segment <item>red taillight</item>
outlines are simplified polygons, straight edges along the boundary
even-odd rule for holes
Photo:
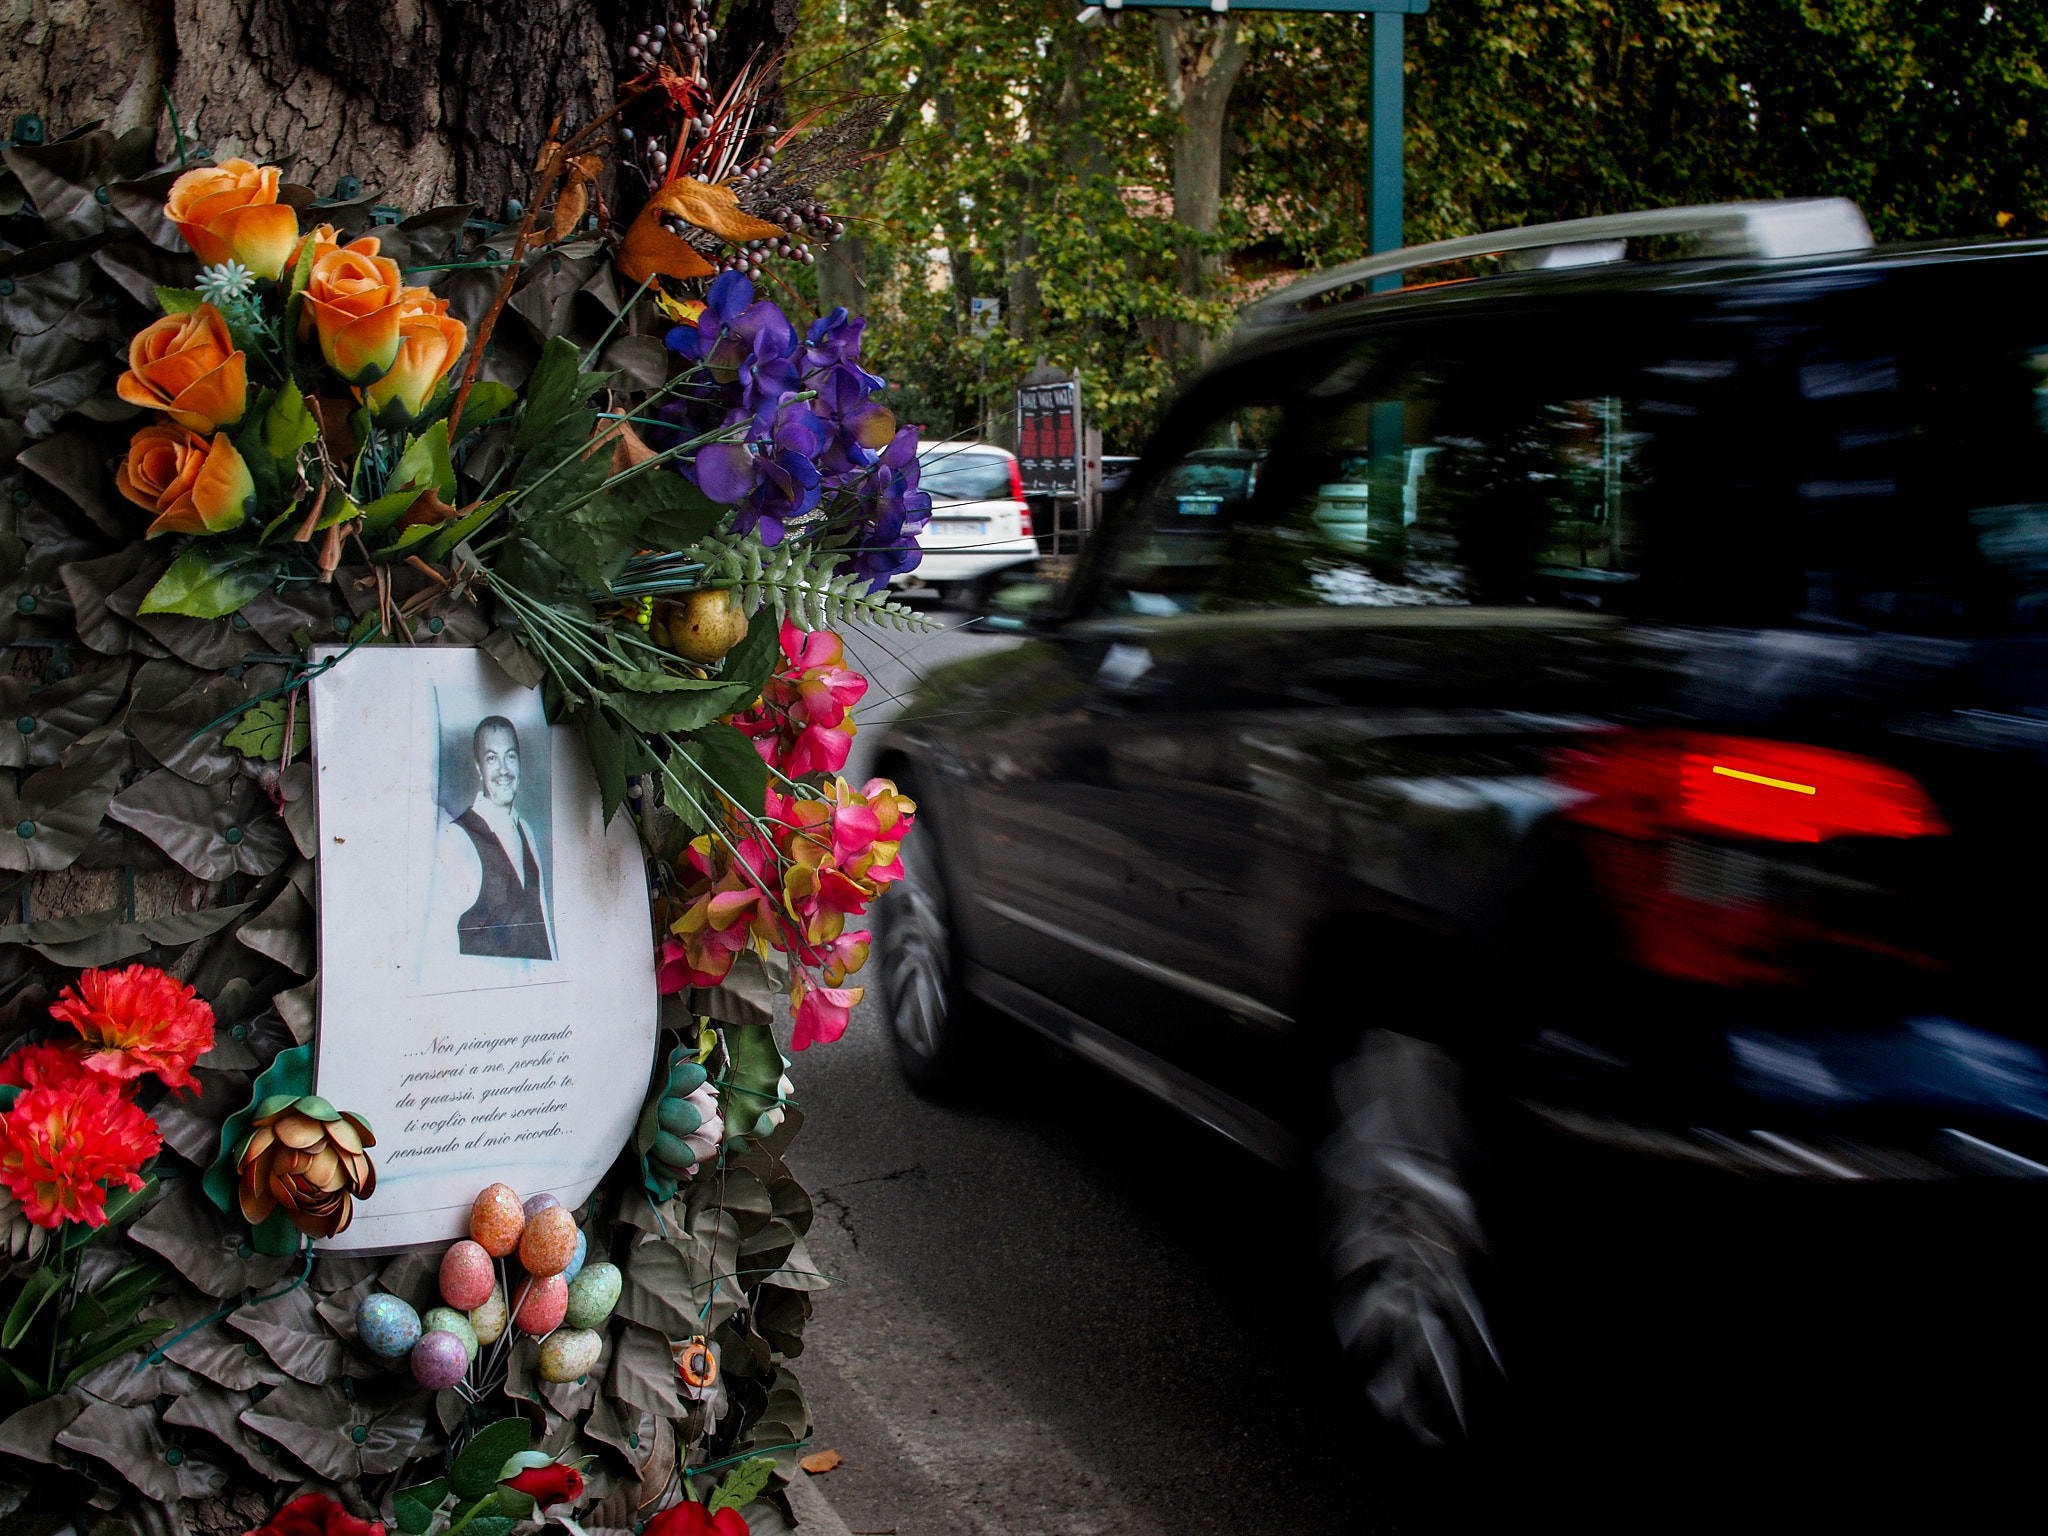
[[[1595,888],[1613,918],[1621,953],[1630,963],[1672,979],[1734,987],[1792,985],[1813,979],[1819,955],[1850,950],[1926,968],[1940,963],[1907,942],[1871,930],[1891,927],[1875,910],[1828,908],[1797,875],[1797,866],[1740,843],[1814,844],[1842,837],[1909,839],[1947,835],[1950,830],[1928,793],[1911,775],[1873,758],[1798,744],[1704,733],[1627,731],[1594,737],[1552,758],[1554,780],[1586,797],[1560,814],[1585,829],[1582,845]]]
[[[1031,512],[1028,505],[1022,505],[1019,512],[1020,537],[1032,537],[1034,532]]]
[[[1019,459],[1013,456],[1008,459],[1012,498],[1019,501],[1024,500],[1024,490]]]
[[[1690,833],[1750,840],[1811,843],[1842,837],[1908,838],[1945,835],[1950,831],[1928,794],[1912,776],[1880,761],[1840,751],[1766,740],[1686,732],[1624,733],[1558,754],[1557,778],[1591,798],[1563,814],[1571,821],[1632,837],[1651,838]]]

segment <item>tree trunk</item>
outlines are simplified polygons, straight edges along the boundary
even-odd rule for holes
[[[54,139],[104,117],[117,130],[158,121],[160,155],[176,153],[171,123],[160,111],[167,84],[186,146],[283,165],[288,177],[329,196],[344,175],[408,213],[451,201],[475,202],[485,217],[502,218],[505,199],[524,196],[535,156],[557,114],[571,128],[610,108],[630,39],[673,8],[658,0],[354,0],[41,0],[5,25],[6,63],[0,67],[0,113],[42,115]],[[798,0],[728,0],[714,7],[719,71],[781,45],[795,27]]]
[[[1155,15],[1154,28],[1169,102],[1178,118],[1173,167],[1174,219],[1189,233],[1180,246],[1181,285],[1184,295],[1197,302],[1210,297],[1223,270],[1223,256],[1204,247],[1219,225],[1224,164],[1223,145],[1229,99],[1246,61],[1247,49],[1235,18],[1175,12]],[[1208,327],[1190,319],[1172,326],[1170,336],[1176,360],[1185,365],[1199,364],[1209,349]]]

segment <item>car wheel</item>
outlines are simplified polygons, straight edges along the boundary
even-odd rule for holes
[[[880,998],[904,1076],[917,1090],[935,1096],[953,1095],[966,1087],[984,1043],[987,1022],[982,1010],[958,986],[958,952],[938,848],[937,828],[923,811],[898,850],[905,874],[873,908],[873,947]],[[916,788],[903,782],[904,791],[916,800]]]
[[[1370,1030],[1332,1076],[1335,1122],[1317,1157],[1332,1311],[1338,1341],[1377,1412],[1424,1447],[1469,1444],[1498,1407],[1505,1378],[1485,1297],[1493,1280],[1477,1184],[1478,1140],[1468,1111],[1465,1077],[1456,1059],[1438,1045],[1385,1030]]]

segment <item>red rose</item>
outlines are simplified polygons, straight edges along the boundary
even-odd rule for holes
[[[570,1503],[581,1497],[584,1490],[584,1478],[575,1468],[557,1463],[524,1469],[517,1476],[504,1480],[502,1485],[531,1496],[539,1508],[544,1509],[560,1503]]]
[[[316,1493],[308,1493],[288,1503],[273,1516],[268,1524],[249,1532],[246,1536],[385,1536],[385,1528],[381,1522],[366,1522],[354,1517],[326,1496]]]
[[[646,1526],[644,1536],[749,1536],[749,1527],[738,1511],[729,1507],[721,1509],[714,1515],[708,1514],[702,1505],[685,1501],[655,1515]]]

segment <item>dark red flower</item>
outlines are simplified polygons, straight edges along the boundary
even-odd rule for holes
[[[246,1536],[385,1536],[385,1526],[380,1522],[366,1522],[353,1516],[326,1496],[316,1493],[308,1493],[288,1503],[273,1516],[269,1523],[249,1532]]]
[[[119,970],[88,969],[80,975],[74,988],[68,985],[49,1009],[51,1016],[74,1024],[89,1045],[84,1064],[92,1071],[117,1079],[131,1079],[151,1071],[173,1088],[194,1088],[189,1068],[197,1058],[213,1048],[215,1019],[211,1006],[196,995],[194,989],[154,967],[132,965]]]
[[[539,1508],[544,1509],[557,1504],[574,1502],[584,1492],[584,1478],[575,1468],[558,1463],[525,1469],[516,1476],[505,1480],[503,1485],[532,1497]]]
[[[675,1505],[655,1515],[645,1527],[644,1536],[748,1536],[749,1528],[744,1518],[730,1506],[710,1515],[701,1504],[686,1502]]]

